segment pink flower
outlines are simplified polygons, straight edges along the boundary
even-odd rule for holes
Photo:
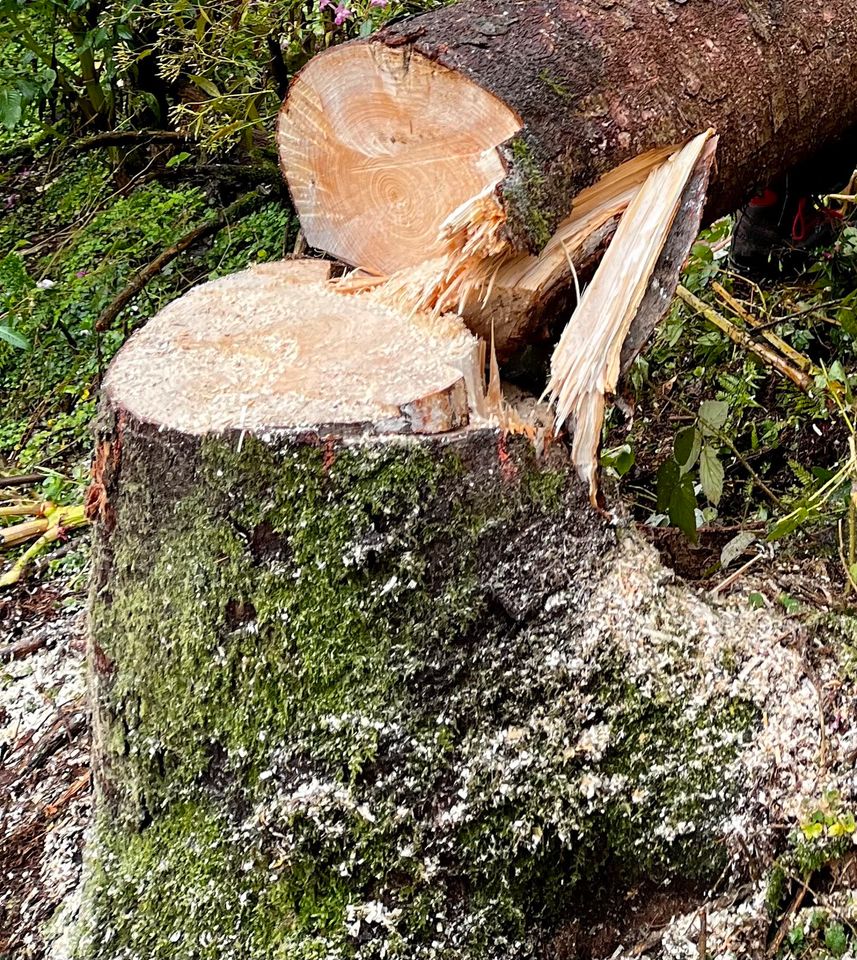
[[[370,6],[377,7],[386,7],[388,4],[388,0],[370,0]]]
[[[336,8],[334,21],[336,25],[340,25],[354,14],[345,6],[345,4],[340,2]]]
[[[319,0],[318,8],[320,11],[332,5],[333,0]]]
[[[76,272],[75,276],[78,278],[82,278],[86,276],[87,276],[88,272],[88,271],[81,269]]]

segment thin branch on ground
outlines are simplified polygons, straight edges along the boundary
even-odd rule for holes
[[[42,483],[45,478],[43,474],[35,473],[31,474],[6,477],[0,476],[0,489],[7,488],[14,488],[24,486],[31,486]]]
[[[141,143],[184,142],[190,139],[187,134],[176,131],[162,130],[139,131],[130,130],[126,131],[109,131],[92,135],[75,142],[71,148],[75,153],[85,152],[90,150],[123,145]]]
[[[680,300],[719,329],[738,345],[751,352],[791,381],[806,393],[813,384],[812,378],[802,371],[797,369],[766,344],[754,341],[746,332],[732,323],[689,291],[686,287],[679,285],[676,293]]]
[[[125,306],[155,277],[171,262],[183,252],[201,240],[215,233],[232,222],[239,215],[248,212],[268,199],[270,194],[261,187],[240,197],[210,220],[196,227],[138,271],[127,285],[102,312],[95,325],[96,331],[100,333],[108,329]]]

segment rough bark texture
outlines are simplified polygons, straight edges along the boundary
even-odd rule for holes
[[[718,167],[707,210],[711,218],[734,209],[749,192],[806,157],[857,120],[857,8],[852,0],[627,0],[463,0],[455,5],[395,24],[368,42],[401,47],[404,58],[415,52],[461,73],[502,100],[522,118],[523,131],[501,149],[509,171],[501,190],[514,240],[534,251],[540,249],[569,210],[573,195],[619,164],[652,148],[681,142],[712,125],[721,135]]]
[[[85,897],[82,959],[247,960],[390,957],[465,960],[578,956],[570,931],[602,884],[620,893],[646,878],[698,886],[716,878],[731,858],[739,877],[750,861],[768,862],[796,780],[811,793],[821,777],[812,733],[819,714],[813,692],[803,705],[797,656],[783,647],[784,625],[763,612],[712,607],[675,582],[649,551],[591,513],[560,449],[538,461],[529,445],[483,429],[435,437],[324,439],[311,433],[266,439],[236,433],[193,438],[111,409],[100,420],[90,647],[98,817]],[[797,703],[801,736],[776,717]],[[764,782],[764,804],[751,791]]]

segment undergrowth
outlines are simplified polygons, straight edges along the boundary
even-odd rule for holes
[[[799,529],[832,557],[848,546],[848,533],[840,545],[837,524],[848,516],[852,474],[853,396],[857,375],[857,226],[846,225],[834,246],[818,250],[801,276],[778,282],[758,283],[729,269],[728,246],[732,223],[728,217],[702,233],[685,267],[682,284],[735,327],[749,331],[754,342],[786,344],[788,362],[806,373],[805,389],[783,376],[677,297],[647,351],[635,362],[627,381],[637,412],[630,424],[615,410],[602,463],[619,481],[638,521],[653,528],[679,527],[691,541],[699,541],[714,526],[752,526],[764,538],[778,539]],[[760,326],[756,331],[729,303],[729,297]]]
[[[276,196],[260,210],[219,232],[211,242],[168,265],[133,301],[112,328],[99,335],[95,328],[99,315],[128,282],[134,272],[215,212],[219,199],[194,186],[169,187],[152,182],[125,196],[110,190],[108,165],[92,157],[53,176],[38,167],[26,172],[13,193],[6,193],[8,211],[0,225],[0,309],[4,315],[0,332],[0,388],[5,400],[0,433],[0,462],[7,470],[71,466],[88,456],[89,432],[100,375],[129,332],[194,284],[238,270],[251,263],[282,257],[293,237],[292,216]]]

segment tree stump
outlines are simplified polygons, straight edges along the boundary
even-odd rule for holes
[[[780,657],[781,624],[765,613],[717,609],[674,582],[650,549],[591,510],[562,445],[539,451],[523,437],[508,437],[479,417],[466,382],[473,339],[456,325],[404,328],[393,311],[383,315],[383,335],[348,297],[327,293],[311,266],[264,266],[200,287],[166,309],[123,348],[106,377],[90,510],[97,517],[90,636],[97,822],[86,891],[82,958],[214,959],[574,957],[569,938],[597,891],[672,880],[693,891],[719,875],[739,850],[763,851],[779,808],[763,814],[745,796],[750,780],[777,778],[748,746],[785,696],[781,690],[740,679],[749,657]],[[312,300],[312,322],[298,323]]]

